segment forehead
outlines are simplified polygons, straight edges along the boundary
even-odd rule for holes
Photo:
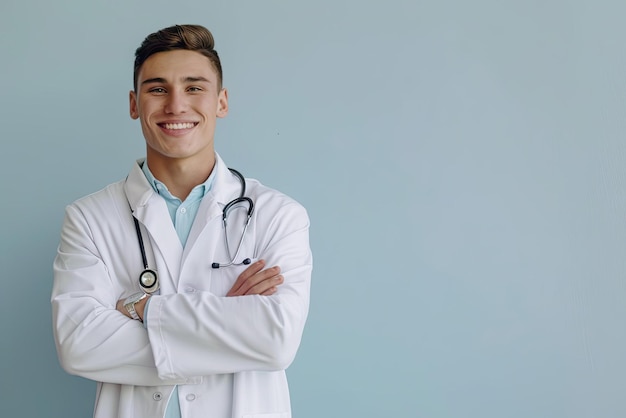
[[[156,53],[150,56],[143,64],[140,69],[138,76],[138,83],[148,79],[159,78],[171,81],[192,77],[202,77],[212,82],[217,82],[217,74],[209,59],[200,53],[195,51],[183,50],[175,50]]]

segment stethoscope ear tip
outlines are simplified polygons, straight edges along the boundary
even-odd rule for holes
[[[245,265],[249,265],[251,263],[251,259],[249,258],[245,258],[247,259],[244,259],[242,263]]]
[[[220,264],[216,262],[212,263],[211,267],[214,269],[218,269],[220,266]]]

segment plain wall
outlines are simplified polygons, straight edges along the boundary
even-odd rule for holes
[[[295,418],[339,417],[606,418],[626,416],[626,252],[625,135],[626,60],[624,51],[626,3],[622,1],[345,1],[151,1],[3,0],[0,4],[1,248],[0,337],[0,417],[90,417],[96,384],[64,373],[58,364],[52,337],[50,303],[52,270],[65,204],[123,178],[145,148],[138,123],[127,116],[134,50],[148,33],[176,23],[200,23],[213,30],[230,94],[230,116],[219,122],[215,147],[229,165],[298,199],[309,210],[314,264],[311,312],[298,358],[288,371]]]

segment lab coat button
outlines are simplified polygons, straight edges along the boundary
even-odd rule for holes
[[[153,399],[156,401],[158,401],[162,400],[162,393],[160,392],[155,392],[153,395]]]
[[[188,293],[192,293],[195,292],[196,289],[192,287],[188,287],[184,290]]]
[[[186,400],[190,402],[194,401],[196,398],[195,394],[189,394],[187,395],[186,396]]]

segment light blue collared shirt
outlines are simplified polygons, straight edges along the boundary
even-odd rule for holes
[[[184,248],[194,220],[198,211],[202,198],[211,190],[215,176],[215,169],[205,182],[194,187],[184,201],[172,195],[165,184],[155,178],[148,168],[148,165],[145,161],[141,167],[148,181],[158,195],[164,198],[173,223],[181,242]]]
[[[216,170],[213,170],[205,182],[194,187],[184,201],[172,195],[165,184],[155,178],[148,168],[147,162],[142,163],[142,170],[150,184],[158,195],[164,198],[173,223],[178,236],[184,248],[194,220],[197,214],[202,198],[211,190],[215,176]],[[181,418],[179,397],[177,388],[174,388],[168,404],[164,418]],[[149,298],[144,310],[144,318],[146,318],[150,300]]]

